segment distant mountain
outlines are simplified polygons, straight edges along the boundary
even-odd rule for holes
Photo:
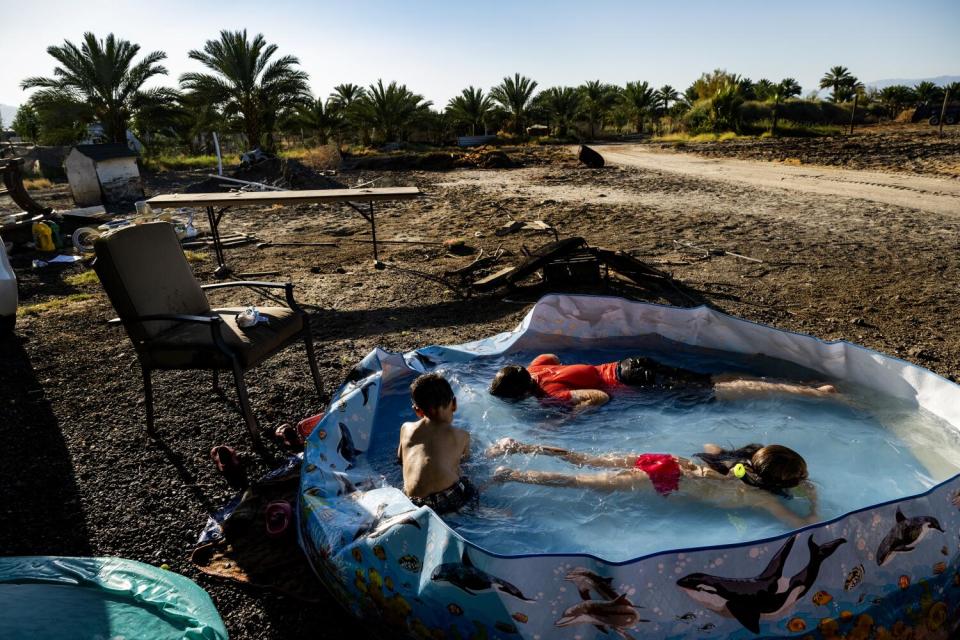
[[[955,82],[960,82],[960,76],[949,76],[945,75],[936,77],[909,79],[886,79],[867,82],[863,83],[868,87],[874,87],[878,89],[882,89],[889,86],[898,85],[903,85],[912,87],[921,82],[928,81],[933,83],[939,86],[943,86]]]
[[[4,104],[0,104],[0,119],[2,119],[4,128],[9,129],[17,111],[18,107]]]

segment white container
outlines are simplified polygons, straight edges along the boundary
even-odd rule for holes
[[[18,293],[16,277],[7,256],[5,243],[0,238],[0,333],[12,331],[15,325],[18,302]]]

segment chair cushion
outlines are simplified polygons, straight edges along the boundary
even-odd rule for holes
[[[221,334],[227,346],[237,354],[243,369],[251,367],[270,355],[303,329],[303,314],[285,307],[258,307],[259,313],[270,321],[245,329],[236,325],[236,317],[244,307],[216,308],[206,315],[218,314],[224,321],[221,327]],[[215,346],[209,326],[193,323],[181,323],[151,340],[146,346],[153,366],[164,368],[231,368],[230,359]]]
[[[96,260],[95,269],[112,303],[121,319],[164,313],[203,315],[210,313],[210,306],[185,257],[172,225],[163,221],[122,228],[95,241]],[[167,322],[152,321],[138,325],[129,325],[133,338],[141,340],[149,339],[170,329],[174,324]]]

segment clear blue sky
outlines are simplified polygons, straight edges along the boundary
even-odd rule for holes
[[[541,87],[578,84],[594,78],[619,84],[638,79],[683,90],[704,71],[720,67],[753,79],[795,77],[808,93],[830,66],[842,64],[862,80],[960,75],[960,0],[760,2],[680,0],[657,2],[611,0],[539,2],[490,0],[472,3],[425,1],[296,2],[289,0],[214,2],[176,0],[145,2],[0,0],[0,103],[18,105],[25,98],[18,84],[25,76],[50,74],[55,63],[44,48],[68,38],[76,42],[87,29],[101,36],[111,32],[141,45],[143,51],[164,50],[170,75],[159,83],[173,85],[181,72],[199,69],[186,55],[225,28],[261,32],[283,52],[298,56],[316,94],[326,95],[335,84],[398,80],[440,106],[469,84],[489,89],[505,75],[519,72],[537,80]]]

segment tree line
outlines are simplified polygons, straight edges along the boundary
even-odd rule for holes
[[[505,131],[522,138],[530,125],[546,125],[552,137],[596,136],[606,129],[639,133],[668,124],[691,131],[738,131],[747,117],[772,119],[774,129],[778,117],[815,121],[827,112],[814,90],[805,101],[799,100],[802,89],[793,78],[754,81],[720,69],[704,74],[682,92],[669,85],[656,88],[644,81],[628,82],[624,87],[593,80],[576,87],[549,87],[538,92],[538,82],[517,73],[487,91],[470,85],[441,109],[403,84],[380,80],[366,87],[349,83],[337,85],[327,97],[313,95],[297,56],[282,54],[260,34],[225,30],[188,55],[205,69],[180,75],[178,87],[143,87],[150,79],[168,74],[162,50],[140,55],[140,46],[110,34],[103,40],[87,32],[78,46],[69,40],[46,50],[57,61],[52,76],[25,78],[22,89],[37,89],[19,109],[12,126],[24,138],[46,144],[69,144],[86,137],[88,124],[100,123],[108,140],[123,143],[130,128],[150,147],[177,144],[193,148],[202,135],[212,131],[242,133],[248,147],[276,148],[278,134],[296,134],[317,144],[353,142],[367,144],[406,140],[415,135],[442,144],[455,135]],[[942,88],[926,81],[913,87],[897,86],[869,90],[845,67],[835,66],[822,77],[818,88],[830,90],[827,103],[842,104],[857,98],[864,108],[893,119],[905,108],[941,101],[947,88],[953,96],[960,94],[958,83]]]

